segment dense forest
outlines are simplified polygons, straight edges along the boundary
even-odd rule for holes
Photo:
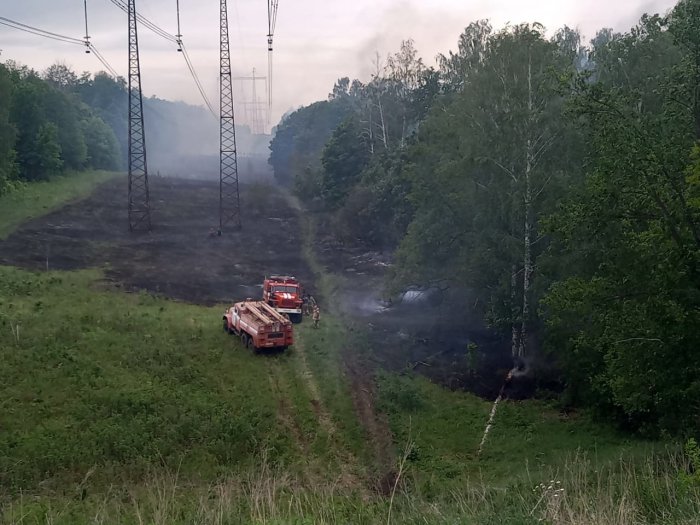
[[[119,146],[113,129],[98,109],[86,103],[90,92],[97,92],[101,82],[113,83],[110,77],[98,75],[93,79],[86,75],[79,80],[64,67],[54,66],[48,69],[43,77],[28,68],[9,63],[0,67],[0,194],[17,181],[32,181],[49,178],[66,170],[101,169],[116,169],[120,164]]]
[[[327,99],[297,110],[281,121],[271,144],[270,162],[279,181],[292,187],[309,209],[330,216],[334,230],[344,241],[395,253],[389,289],[397,290],[412,286],[467,290],[463,307],[510,341],[514,358],[545,357],[556,361],[566,388],[564,402],[591,409],[625,427],[650,435],[692,435],[700,428],[700,253],[700,0],[681,0],[669,14],[643,16],[637,25],[623,34],[604,28],[585,46],[576,31],[566,27],[551,33],[537,23],[494,28],[486,21],[473,22],[460,36],[456,51],[440,56],[436,67],[427,67],[410,39],[386,59],[376,58],[373,77],[366,83],[342,77]]]
[[[93,75],[86,73],[79,75],[63,64],[56,64],[41,73],[10,61],[0,65],[0,194],[18,182],[45,179],[62,172],[89,169],[126,169],[126,157],[128,146],[128,89],[123,78],[114,78],[103,72]],[[150,172],[186,176],[196,173],[218,177],[218,121],[202,107],[153,97],[144,98],[144,121]],[[254,136],[246,126],[236,126],[239,153],[245,157],[264,155],[266,136]]]

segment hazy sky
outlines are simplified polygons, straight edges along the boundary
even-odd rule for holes
[[[426,64],[434,65],[436,55],[455,48],[459,34],[470,21],[488,17],[496,28],[508,23],[540,21],[551,32],[564,24],[579,28],[587,40],[601,27],[628,30],[644,12],[665,12],[675,4],[674,0],[430,0],[280,0],[275,38],[272,121],[276,122],[287,109],[325,98],[337,78],[344,76],[368,79],[376,51],[383,55],[398,49],[402,39],[413,38]],[[143,87],[145,94],[197,104],[203,104],[182,58],[171,44],[142,27],[139,32]],[[218,107],[218,70],[219,3],[215,0],[180,0],[182,36],[211,101]],[[267,3],[261,0],[229,0],[229,8],[232,63],[235,75],[267,74]],[[59,61],[78,71],[102,69],[100,63],[78,46],[56,42],[0,26],[1,60],[12,59],[39,70]],[[0,16],[50,31],[79,38],[84,35],[83,0],[0,0]],[[89,30],[94,44],[121,75],[127,72],[127,16],[108,0],[88,0]],[[176,34],[176,0],[136,0],[137,10],[168,32]],[[251,97],[249,83],[245,94],[239,92],[237,103]],[[257,88],[264,97],[264,87],[261,82]],[[242,105],[236,110],[243,121]]]

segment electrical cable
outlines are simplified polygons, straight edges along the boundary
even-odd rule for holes
[[[89,47],[92,52],[105,67],[110,74],[116,79],[120,76],[99,51],[95,47],[93,43],[89,43]]]
[[[215,111],[205,92],[195,68],[186,50],[186,48],[180,34],[179,19],[179,0],[177,3],[178,25],[178,36],[173,36],[145,17],[137,13],[136,17],[138,21],[157,35],[170,42],[178,45],[178,51],[181,51],[187,67],[205,104],[214,117],[219,118]],[[128,12],[128,6],[121,0],[110,0],[112,4],[118,7],[127,14]]]
[[[15,21],[4,17],[0,17],[0,24],[25,32],[62,42],[74,44],[85,45],[83,40],[78,39],[64,35],[57,34],[24,24]]]
[[[95,47],[92,43],[64,35],[47,31],[0,16],[0,24],[9,27],[35,35],[53,40],[76,45],[86,46],[94,53],[97,58],[114,78],[118,78],[119,76],[115,69],[109,63],[99,51]]]
[[[181,42],[182,53],[186,63],[191,75],[194,80],[197,87],[207,107],[215,119],[219,118],[211,103],[206,95],[205,91],[190,59],[185,45]]]
[[[136,15],[136,19],[143,25],[162,38],[172,43],[177,43],[177,38],[161,28],[142,15],[138,13]],[[124,12],[128,14],[128,6],[121,0],[110,0],[112,4],[113,4],[119,8]]]

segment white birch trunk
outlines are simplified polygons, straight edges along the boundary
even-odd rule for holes
[[[383,110],[381,102],[381,96],[379,96],[377,100],[378,100],[378,106],[380,118],[380,123],[382,134],[382,139],[385,149],[388,149],[388,135],[385,122]]]
[[[370,151],[373,156],[374,154],[374,142],[373,123],[372,116],[373,112],[372,111],[371,103],[370,101],[369,108],[369,135]]]
[[[512,336],[512,345],[511,349],[513,358],[517,356],[519,349],[519,344],[517,320],[516,296],[517,274],[517,269],[516,265],[512,265],[511,276],[511,288],[510,292],[511,306],[511,312],[512,320],[511,318]]]
[[[407,116],[403,115],[402,122],[402,130],[401,141],[400,146],[403,148],[405,144],[406,128],[406,117]]]
[[[531,240],[532,224],[531,220],[532,210],[532,184],[531,177],[533,165],[533,159],[532,122],[533,102],[531,64],[531,58],[529,55],[528,60],[528,115],[526,161],[524,177],[525,186],[524,205],[524,227],[523,282],[522,324],[520,331],[520,338],[517,355],[521,358],[525,356],[528,336],[529,300],[529,293],[533,268],[532,261],[532,245]]]

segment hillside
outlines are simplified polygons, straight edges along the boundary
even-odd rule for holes
[[[692,523],[700,511],[700,494],[690,478],[682,478],[689,461],[674,443],[639,440],[592,422],[585,413],[561,411],[556,404],[542,401],[503,401],[482,456],[476,453],[492,403],[465,392],[449,391],[413,374],[378,370],[371,355],[382,350],[367,339],[366,322],[332,306],[346,278],[320,263],[317,228],[272,189],[243,185],[242,198],[256,201],[241,237],[208,238],[203,213],[218,196],[209,184],[172,180],[154,183],[153,194],[161,203],[153,234],[127,237],[111,197],[116,181],[108,181],[85,199],[51,211],[34,209],[37,193],[53,194],[53,182],[0,201],[3,207],[34,218],[18,226],[0,246],[0,344],[0,390],[4,408],[0,415],[0,480],[3,523],[12,523],[481,523]],[[244,350],[219,327],[225,298],[239,297],[245,284],[255,290],[257,276],[278,262],[277,253],[251,240],[274,238],[289,223],[286,267],[302,276],[320,300],[324,312],[320,331],[305,323],[299,326],[299,341],[288,353],[255,355]],[[249,271],[235,271],[253,252],[257,258]],[[49,271],[46,266],[45,240],[50,240]],[[197,272],[190,257],[202,254]],[[20,254],[19,245],[38,247]],[[206,279],[218,274],[215,288]],[[60,259],[61,249],[74,256]],[[275,217],[267,212],[274,201]]]

